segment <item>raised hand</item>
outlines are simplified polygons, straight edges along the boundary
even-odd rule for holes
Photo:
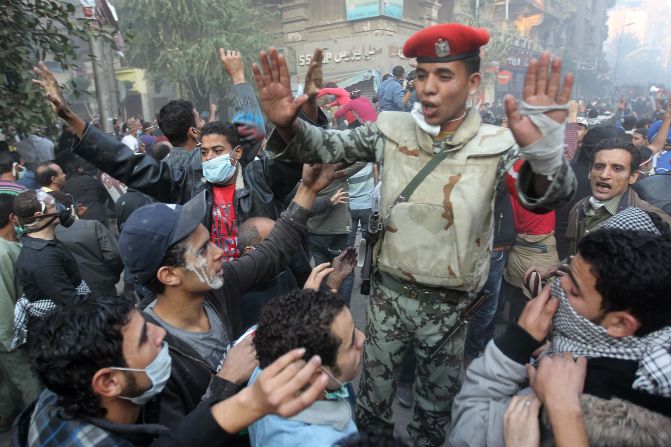
[[[345,279],[355,268],[357,261],[357,252],[355,248],[349,247],[341,252],[338,256],[333,259],[333,272],[329,276],[326,284],[333,293],[337,292]]]
[[[285,417],[290,417],[301,411],[310,405],[321,396],[329,381],[328,376],[320,371],[321,360],[317,355],[306,363],[302,358],[305,353],[305,349],[295,349],[284,355],[266,367],[253,384],[246,388],[239,394],[244,406],[250,407],[256,419],[270,413]]]
[[[239,385],[246,383],[259,363],[256,357],[256,351],[253,342],[253,336],[249,335],[242,341],[228,350],[223,366],[217,375],[222,378]]]
[[[245,83],[244,64],[240,52],[232,50],[226,50],[223,48],[219,48],[219,58],[224,68],[231,78],[234,84]]]
[[[293,127],[300,108],[307,99],[308,95],[302,95],[294,100],[291,90],[287,60],[272,47],[268,53],[261,51],[260,56],[261,69],[258,64],[253,64],[252,68],[255,78],[260,101],[264,113],[276,127],[283,139],[287,140],[287,134],[283,134],[282,131]]]
[[[63,96],[62,92],[54,75],[41,60],[37,66],[33,68],[33,72],[41,79],[33,79],[32,82],[41,86],[46,97],[51,104],[53,109],[60,117],[65,118],[66,111],[68,110],[68,106]]]
[[[303,289],[307,290],[309,289],[319,291],[321,284],[326,276],[335,270],[329,266],[331,266],[329,262],[320,264],[313,268],[305,284],[304,285]]]
[[[322,87],[323,79],[323,69],[322,65],[323,57],[323,51],[320,47],[315,50],[308,69],[306,76],[304,89],[304,93],[307,94],[310,100],[315,99],[317,95]]]
[[[347,173],[342,170],[349,165],[345,163],[340,163],[336,164],[304,164],[302,178],[302,185],[317,193],[330,184],[335,179],[344,177]]]
[[[344,188],[339,188],[329,199],[332,205],[335,206],[339,204],[347,204],[349,199],[349,193],[346,191],[344,191]]]
[[[561,84],[561,58],[555,58],[550,63],[550,53],[544,51],[538,60],[532,60],[528,67],[525,79],[523,98],[526,103],[532,106],[563,106],[569,101],[574,79],[573,73],[565,74],[563,86]],[[505,97],[505,105],[509,126],[516,140],[521,147],[526,147],[541,139],[542,133],[529,117],[520,113],[518,102],[510,94]],[[566,120],[567,110],[552,110],[544,113],[559,124]]]

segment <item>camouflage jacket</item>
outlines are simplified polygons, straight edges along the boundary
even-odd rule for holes
[[[280,138],[271,138],[265,148],[273,156],[311,163],[324,162],[384,161],[385,167],[382,188],[381,212],[385,223],[385,231],[376,248],[376,263],[379,268],[401,279],[429,286],[445,287],[465,291],[477,291],[484,285],[489,267],[489,253],[491,249],[493,205],[496,188],[501,187],[509,169],[520,156],[519,149],[508,129],[481,124],[478,112],[472,109],[464,122],[451,138],[436,142],[414,122],[410,114],[399,112],[381,113],[377,121],[349,131],[326,131],[300,122],[298,133],[287,146]],[[575,178],[568,164],[562,164],[543,197],[532,197],[528,192],[532,190],[533,172],[526,162],[517,176],[517,194],[524,207],[541,212],[560,207],[572,196],[575,189]],[[394,204],[396,197],[433,155],[442,151],[451,152],[420,185],[406,203]]]

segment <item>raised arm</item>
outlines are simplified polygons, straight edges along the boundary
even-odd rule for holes
[[[32,81],[36,84],[40,85],[56,113],[72,127],[77,138],[73,151],[112,177],[159,200],[167,202],[182,202],[176,195],[175,187],[181,184],[186,178],[184,170],[171,170],[168,164],[164,161],[158,162],[150,156],[136,154],[122,143],[112,136],[108,135],[86,122],[69,107],[54,76],[41,61],[33,71],[41,78]]]
[[[520,174],[526,171],[528,178],[521,193],[530,199],[522,203],[527,207],[535,200],[540,200],[554,189],[561,189],[561,196],[571,197],[575,191],[576,183],[572,170],[567,166],[563,156],[564,148],[564,124],[567,115],[568,105],[574,79],[571,73],[566,74],[562,86],[561,79],[561,58],[556,58],[551,61],[549,52],[543,52],[538,60],[532,60],[526,74],[523,99],[520,105],[512,95],[507,95],[505,99],[506,111],[510,128],[520,148],[520,152],[528,162],[530,169],[521,169]],[[517,185],[522,185],[522,175]]]
[[[655,137],[649,146],[655,154],[661,151],[664,147],[666,143],[668,137],[669,131],[671,124],[671,97],[669,103],[660,127]]]
[[[265,122],[259,104],[252,87],[245,79],[244,65],[240,52],[219,48],[219,54],[220,62],[231,78],[233,85],[234,101],[233,99],[234,113],[232,121],[238,131],[243,149],[243,168],[256,156],[262,141],[265,137]]]

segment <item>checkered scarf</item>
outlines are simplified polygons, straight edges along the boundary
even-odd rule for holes
[[[47,298],[30,302],[24,294],[17,302],[14,309],[14,335],[10,349],[13,350],[25,343],[27,339],[28,327],[28,322],[30,317],[37,318],[43,318],[57,308],[57,304],[52,300]],[[84,297],[90,294],[91,291],[86,283],[82,280],[76,290],[78,297]]]
[[[633,207],[628,207],[607,220],[600,228],[605,229],[612,228],[624,230],[645,231],[651,232],[661,237],[661,234],[657,227],[656,227],[647,213],[639,208]]]
[[[553,319],[553,331],[551,337],[551,347],[547,353],[560,352],[570,352],[577,356],[584,356],[590,358],[599,358],[603,357],[638,361],[639,365],[633,385],[634,389],[666,397],[671,397],[671,327],[667,327],[641,337],[632,336],[617,338],[609,336],[606,329],[593,323],[581,316],[571,307],[563,290],[560,285],[560,281],[557,277],[551,287],[551,295],[559,299],[559,307]]]

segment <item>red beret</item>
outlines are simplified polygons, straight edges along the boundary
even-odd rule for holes
[[[430,26],[415,33],[405,42],[403,49],[404,56],[410,58],[417,58],[417,62],[446,62],[464,59],[479,55],[479,48],[489,42],[489,32],[481,28],[475,28],[455,23],[448,23]]]

